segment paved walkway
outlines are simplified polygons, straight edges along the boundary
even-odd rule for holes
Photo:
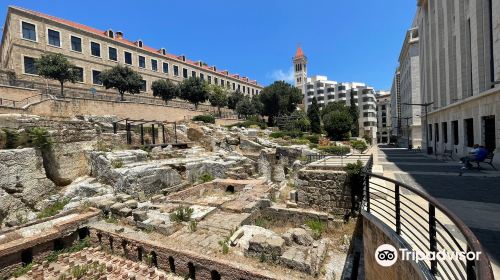
[[[500,279],[500,182],[500,171],[494,171],[489,165],[482,170],[475,170],[469,171],[459,176],[461,164],[456,161],[442,161],[424,154],[411,152],[405,149],[387,148],[380,147],[378,150],[374,150],[374,162],[377,168],[374,172],[381,173],[387,177],[392,178],[425,191],[436,198],[463,220],[476,235],[489,255],[492,262],[495,278]]]

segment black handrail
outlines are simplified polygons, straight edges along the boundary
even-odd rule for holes
[[[445,249],[441,244],[440,239],[444,240],[448,245],[449,249],[462,252],[480,252],[478,260],[465,260],[465,265],[461,263],[460,259],[444,261],[435,259],[429,262],[430,265],[429,270],[432,275],[436,276],[440,275],[443,279],[455,279],[457,274],[466,279],[475,279],[494,280],[490,261],[478,239],[466,225],[463,221],[435,198],[420,190],[396,180],[372,173],[366,169],[362,172],[365,177],[364,184],[364,210],[369,213],[373,212],[377,215],[385,216],[378,212],[382,210],[391,217],[394,217],[395,224],[390,221],[387,223],[379,219],[383,223],[395,231],[395,233],[409,244],[413,243],[416,244],[412,236],[423,244],[427,244],[427,248],[429,252],[437,252],[440,246]],[[428,215],[427,220],[428,228],[423,231],[412,224],[408,219],[415,221],[418,217],[407,215],[402,220],[402,214],[408,213],[400,208],[406,204],[401,202],[400,198],[402,189],[419,197],[428,203],[428,209],[423,208],[417,209]],[[441,222],[437,211],[443,214],[459,231],[465,240],[466,246],[465,250],[460,246],[460,242],[449,230],[444,227],[445,222]],[[390,196],[393,200],[385,199],[384,202],[390,202],[394,208],[388,206],[377,199],[382,199],[375,192],[381,188],[389,191],[394,192],[395,196]],[[386,182],[393,184],[394,189],[377,184],[370,184],[370,178],[377,178]],[[377,211],[371,210],[372,206],[376,206]],[[406,192],[404,198],[409,200]],[[451,239],[451,244],[445,237]],[[449,271],[454,277],[450,278]],[[374,196],[372,200],[370,196]]]

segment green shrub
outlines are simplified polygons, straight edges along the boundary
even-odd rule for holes
[[[319,143],[319,138],[320,138],[318,134],[314,134],[310,135],[304,135],[303,138],[308,140],[312,143],[317,144]]]
[[[206,172],[205,172],[200,176],[199,180],[204,183],[209,182],[213,180],[214,180],[214,178],[210,173]]]
[[[267,128],[267,124],[265,122],[261,122],[252,120],[249,119],[242,122],[240,122],[227,126],[229,128],[236,126],[236,127],[255,128],[265,129]]]
[[[328,154],[341,155],[345,155],[349,153],[350,153],[350,148],[347,146],[336,146],[330,145],[332,146],[319,146],[318,149],[324,153]]]
[[[306,225],[311,229],[313,238],[316,240],[320,239],[322,235],[326,228],[325,223],[318,219],[312,219],[307,221],[306,220]]]
[[[201,121],[205,123],[210,123],[215,124],[215,117],[211,115],[198,115],[192,118],[193,121]]]
[[[224,254],[228,254],[229,250],[228,242],[224,240],[220,240],[219,242],[219,246],[220,245],[222,249],[222,253]]]
[[[318,148],[318,144],[312,143],[310,143],[309,146],[310,149]]]
[[[56,201],[56,202],[40,211],[37,215],[37,218],[40,219],[53,216],[57,214],[62,211],[65,205],[68,204],[69,200],[70,199],[63,199],[65,200],[60,200]]]
[[[269,228],[270,224],[269,226],[270,222],[269,221],[263,218],[257,218],[256,220],[255,218],[254,225],[257,226],[261,227],[263,228],[267,228],[265,229]]]
[[[17,269],[12,273],[12,277],[14,277],[16,278],[21,276],[25,274],[31,270],[34,264],[33,262],[29,264],[28,264],[25,266],[21,267]]]
[[[362,152],[364,152],[368,147],[364,141],[360,140],[351,140],[350,143],[353,148],[358,150]]]
[[[363,194],[363,180],[364,180],[362,172],[364,166],[362,162],[358,160],[356,163],[347,163],[344,169],[348,175],[348,179],[349,185],[351,189],[351,202],[352,206],[351,213],[359,209],[360,204]]]
[[[19,134],[17,131],[9,129],[3,128],[3,130],[5,134],[5,141],[4,148],[7,149],[12,149],[17,147],[17,145],[16,145],[19,138]]]
[[[309,140],[305,139],[291,139],[291,144],[302,145],[306,145],[310,143]]]
[[[178,206],[170,215],[170,219],[171,221],[180,222],[185,222],[190,221],[193,210],[192,208],[183,206]]]
[[[38,127],[34,127],[36,128],[30,128],[28,132],[31,144],[35,147],[36,147],[42,150],[48,149],[52,144],[52,141],[50,137],[49,133],[46,129]]]
[[[283,138],[287,137],[294,138],[300,138],[302,137],[304,133],[302,131],[298,130],[291,130],[289,131],[280,131],[274,132],[269,135],[272,138]]]
[[[372,139],[369,135],[365,134],[363,137],[368,144],[371,145],[372,145]]]

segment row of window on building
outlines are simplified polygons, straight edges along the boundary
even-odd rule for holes
[[[207,81],[210,84],[215,83],[213,84],[224,86],[228,88],[232,88],[232,90],[254,95],[259,93],[259,90],[243,85],[217,78],[210,75],[206,75]],[[22,33],[23,39],[34,41],[37,42],[36,25],[22,21]],[[55,47],[62,47],[60,32],[49,28],[47,30],[48,44]],[[71,51],[82,53],[82,38],[70,34]],[[101,58],[101,43],[90,41],[90,52],[91,56]],[[24,63],[25,67],[25,73],[30,74],[36,74],[32,57],[27,60],[25,59]],[[116,48],[108,46],[108,59],[112,61],[118,62],[118,52]],[[133,54],[128,51],[123,51],[123,60],[125,64],[133,66]],[[137,55],[137,64],[139,68],[146,69],[146,57],[141,55]],[[182,68],[182,78],[197,77],[197,72],[192,70],[190,74],[188,69]],[[158,73],[160,64],[157,59],[151,58],[150,60],[151,70]],[[169,74],[169,62],[161,62],[161,69],[164,74]],[[173,76],[179,76],[179,66],[173,64]],[[199,73],[199,78],[205,80],[205,73]],[[94,84],[98,84],[97,81],[92,80]],[[83,68],[82,70],[82,83],[83,81]],[[29,64],[27,68],[27,63]]]
[[[490,152],[495,150],[496,146],[495,127],[495,116],[487,116],[481,118],[483,129],[483,144]],[[442,143],[447,144],[449,143],[448,134],[448,122],[442,122],[441,124],[437,123],[432,124],[428,124],[429,140],[434,143]],[[470,147],[477,143],[474,142],[474,118],[463,119],[464,142],[465,146]],[[459,120],[449,122],[451,123],[451,141],[452,145],[460,145],[459,130]]]

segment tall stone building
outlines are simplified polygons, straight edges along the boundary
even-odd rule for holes
[[[441,153],[445,150],[451,150],[458,156],[466,154],[474,144],[482,144],[490,151],[499,152],[500,142],[500,1],[494,0],[443,1],[435,0],[417,0],[418,14],[417,23],[419,32],[422,103],[434,103],[428,107],[428,128],[422,130],[428,132],[424,138],[425,146],[436,153]]]
[[[391,108],[391,94],[386,92],[376,96],[377,102],[377,126],[378,124],[377,133],[377,142],[382,144],[386,144],[390,143],[390,139],[392,127]]]
[[[230,73],[226,70],[220,70],[201,61],[193,61],[182,55],[169,54],[165,48],[153,48],[148,46],[141,39],[133,40],[126,39],[123,32],[110,29],[104,31],[67,20],[25,9],[11,6],[8,10],[3,30],[3,35],[0,50],[0,68],[14,70],[18,78],[33,81],[42,86],[48,83],[57,84],[57,82],[43,79],[36,74],[35,60],[45,53],[62,53],[74,64],[78,67],[80,75],[77,83],[68,85],[67,87],[84,90],[94,88],[98,91],[115,93],[115,90],[105,90],[99,77],[102,71],[119,64],[126,65],[132,68],[141,74],[143,78],[142,92],[151,96],[151,82],[160,79],[169,79],[175,82],[179,82],[187,78],[196,76],[212,84],[220,85],[234,91],[238,90],[247,95],[258,95],[262,88],[256,81],[240,75]]]
[[[399,112],[398,119],[400,126],[400,141],[405,145],[411,145],[414,147],[422,147],[421,108],[410,104],[421,104],[420,78],[419,59],[419,36],[418,29],[415,21],[411,29],[407,31],[399,58],[399,66],[400,78],[399,82],[400,88],[400,93],[398,102],[400,107]]]
[[[297,49],[296,53],[292,60],[293,61],[294,69],[294,75],[295,87],[299,88],[305,96],[305,86],[307,82],[307,58],[304,54],[302,48],[299,46]]]
[[[390,110],[392,120],[391,123],[392,129],[390,135],[399,137],[401,133],[401,104],[400,81],[400,75],[401,77],[399,66],[396,70],[394,75],[390,92],[391,96],[391,106]]]

